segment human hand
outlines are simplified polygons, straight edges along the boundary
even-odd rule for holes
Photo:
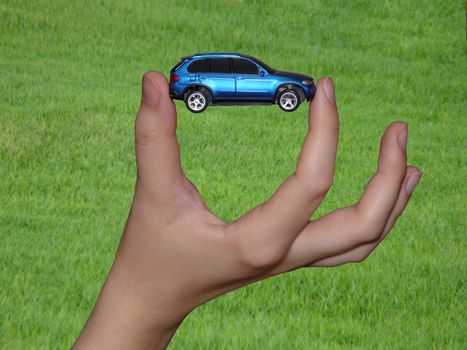
[[[401,122],[391,124],[382,137],[377,171],[369,182],[360,200],[354,205],[336,210],[316,220],[309,221],[331,186],[334,173],[339,124],[333,84],[329,77],[318,81],[316,94],[309,107],[309,128],[295,171],[278,189],[267,202],[261,204],[234,222],[224,222],[209,211],[195,187],[184,175],[180,165],[179,147],[176,137],[176,112],[174,103],[169,97],[167,79],[159,72],[150,72],[143,75],[141,104],[135,124],[136,142],[137,177],[133,205],[111,270],[92,313],[75,345],[76,348],[124,348],[137,349],[166,347],[178,326],[194,308],[215,297],[250,283],[281,273],[308,266],[334,266],[364,260],[385,237],[405,208],[412,192],[420,179],[421,173],[416,167],[406,165],[407,125]]]

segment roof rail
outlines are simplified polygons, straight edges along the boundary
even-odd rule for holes
[[[211,55],[229,55],[246,56],[242,54],[237,52],[200,52],[202,53],[198,53],[194,54],[191,56],[190,57],[196,56]]]

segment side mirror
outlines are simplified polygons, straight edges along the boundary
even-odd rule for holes
[[[266,73],[262,70],[260,70],[260,76],[264,76],[265,74]]]

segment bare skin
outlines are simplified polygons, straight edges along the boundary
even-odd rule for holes
[[[333,84],[331,78],[323,78],[318,82],[316,95],[309,107],[309,127],[295,171],[277,190],[267,202],[261,204],[232,223],[224,222],[209,211],[199,193],[181,170],[179,147],[176,137],[176,108],[168,93],[168,82],[160,72],[148,72],[143,76],[141,104],[135,124],[137,176],[133,205],[112,267],[92,312],[74,346],[75,349],[159,349],[167,346],[181,322],[193,309],[211,299],[247,284],[282,273],[304,267],[328,267],[363,261],[387,235],[405,208],[410,197],[421,176],[420,170],[406,163],[407,125],[401,122],[391,124],[382,137],[377,170],[371,179],[358,203],[348,207],[338,209],[316,220],[308,221],[332,185],[338,138],[339,123]]]

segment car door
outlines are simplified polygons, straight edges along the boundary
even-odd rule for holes
[[[233,70],[235,74],[236,94],[240,99],[250,99],[254,100],[269,99],[271,98],[271,85],[272,81],[265,76],[260,74],[261,70],[257,65],[248,59],[240,58],[233,58]]]
[[[199,73],[199,79],[202,84],[206,85],[210,88],[215,99],[232,99],[235,95],[235,83],[234,74],[231,73],[231,65],[230,58],[209,58],[210,64],[210,68],[209,72]]]

